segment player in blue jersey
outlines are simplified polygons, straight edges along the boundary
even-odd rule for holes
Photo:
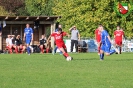
[[[111,45],[113,44],[109,35],[107,31],[105,30],[104,30],[103,26],[100,26],[99,29],[100,32],[101,30],[101,42],[102,46],[101,44],[100,56],[100,60],[103,60],[104,58],[104,52],[107,56],[111,55],[116,52],[119,53],[118,49],[114,48],[116,49],[111,50]]]
[[[26,23],[26,28],[24,30],[24,38],[27,48],[27,52],[29,56],[31,54],[31,50],[29,46],[31,42],[32,40],[33,42],[33,30],[28,23],[27,25]]]

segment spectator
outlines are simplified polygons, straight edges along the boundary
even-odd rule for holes
[[[27,48],[27,52],[29,56],[31,54],[31,50],[30,45],[31,41],[33,41],[33,30],[28,23],[27,25],[26,23],[26,28],[24,30],[24,39],[26,43]]]
[[[76,52],[78,52],[78,40],[80,40],[80,36],[79,32],[76,27],[77,26],[74,26],[69,29],[71,33],[71,52],[73,52],[73,48],[75,44]]]
[[[41,53],[44,53],[44,48],[45,50],[47,46],[46,42],[46,38],[45,35],[42,35],[41,39],[40,40],[40,46],[39,46],[41,50]]]
[[[6,38],[6,48],[10,51],[8,52],[12,53],[12,49],[14,48],[16,53],[19,53],[17,52],[17,48],[13,43],[14,35],[8,35],[8,38]]]
[[[16,40],[16,44],[19,52],[22,53],[25,51],[26,47],[22,44],[22,39],[21,41],[20,35],[17,35]]]

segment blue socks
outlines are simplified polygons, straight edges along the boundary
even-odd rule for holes
[[[100,59],[103,60],[104,58],[104,53],[102,54],[100,54]]]
[[[116,52],[115,50],[111,50],[110,52],[110,56],[111,55]]]
[[[56,52],[58,47],[55,47],[54,52],[55,54]]]
[[[30,54],[31,52],[29,51],[31,51],[29,47],[27,47],[27,53]]]
[[[54,50],[54,52],[55,54],[58,48],[57,45]],[[62,54],[61,50],[60,53],[61,54]]]

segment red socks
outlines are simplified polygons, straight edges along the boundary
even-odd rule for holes
[[[66,57],[70,56],[67,54],[69,53],[67,53],[62,54]]]

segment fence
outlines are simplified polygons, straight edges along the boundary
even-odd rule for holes
[[[123,41],[122,48],[122,52],[133,52],[133,39],[127,40],[129,39],[124,39]],[[96,39],[83,39],[80,41],[85,41],[87,43],[88,47],[88,52],[97,52],[97,44],[95,40]],[[71,42],[71,40],[69,39],[65,39],[65,43],[67,48],[67,51],[70,52]],[[75,52],[75,47],[73,51]],[[59,52],[59,50],[56,51]]]

